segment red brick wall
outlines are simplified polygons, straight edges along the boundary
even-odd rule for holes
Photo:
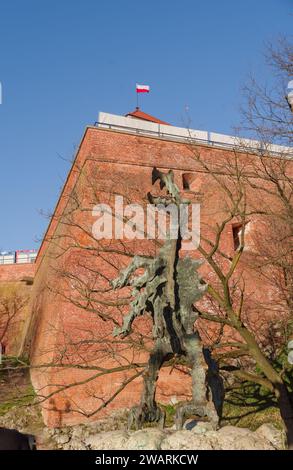
[[[23,278],[28,277],[34,277],[36,265],[33,263],[26,263],[22,264],[18,264],[0,265],[0,282],[21,281]]]
[[[89,268],[93,267],[105,278],[113,279],[119,269],[128,262],[128,258],[118,253],[124,250],[142,254],[154,252],[154,246],[144,240],[124,243],[108,241],[99,244],[91,239],[91,228],[94,220],[91,211],[94,204],[101,202],[113,204],[113,193],[122,194],[132,202],[142,202],[147,192],[151,190],[151,173],[154,165],[165,171],[173,168],[177,185],[182,191],[182,173],[193,172],[197,175],[196,193],[187,195],[202,203],[201,217],[202,227],[206,235],[212,230],[207,227],[221,221],[225,201],[216,191],[214,182],[193,157],[193,151],[187,144],[93,128],[88,128],[58,203],[56,210],[39,253],[31,307],[32,320],[28,332],[32,361],[37,364],[60,364],[60,357],[66,367],[58,370],[55,366],[32,371],[33,384],[37,390],[42,389],[42,394],[51,394],[55,390],[51,384],[76,384],[60,393],[52,395],[49,402],[45,402],[43,412],[47,425],[54,426],[84,421],[87,415],[93,420],[119,407],[130,407],[138,402],[141,388],[141,379],[135,379],[122,392],[97,414],[91,415],[92,411],[108,399],[128,376],[128,372],[105,375],[89,382],[90,365],[108,367],[129,361],[134,357],[136,362],[146,361],[146,354],[130,347],[125,347],[122,355],[120,346],[112,345],[111,353],[104,350],[111,347],[102,339],[110,336],[113,325],[102,319],[102,315],[109,315],[120,320],[126,309],[117,309],[104,305],[100,315],[91,313],[68,301],[68,297],[75,294],[80,286],[76,284],[75,276],[98,287],[98,282]],[[190,388],[184,372],[165,370],[160,374],[158,400],[167,403],[176,395],[178,400],[190,395]],[[238,270],[246,280],[246,289],[252,299],[273,297],[272,289],[259,274],[248,270],[247,266],[253,254],[248,251],[244,256]],[[202,146],[197,148],[203,159],[213,165],[215,170],[225,164],[234,153],[226,150]],[[229,254],[233,252],[232,224],[226,227],[221,248]],[[249,203],[252,208],[264,203],[253,190],[249,195]],[[135,334],[145,334],[150,328],[143,320],[135,325]],[[253,155],[239,155],[240,162],[248,168],[254,160]],[[85,349],[75,345],[81,340],[88,345],[93,338],[99,344]],[[87,370],[78,369],[73,366],[83,361],[89,366]],[[206,264],[201,271],[208,278],[213,276]],[[253,227],[257,228],[257,222],[252,217],[250,237],[253,241]],[[72,276],[65,279],[58,273],[65,270]],[[113,300],[112,294],[106,301]],[[93,246],[95,251],[87,249]]]
[[[9,320],[4,308],[1,304],[0,313],[0,339],[5,347],[5,354],[16,356],[21,353],[22,345],[24,340],[25,328],[25,324],[28,318],[28,306],[31,290],[31,286],[22,281],[28,278],[34,278],[36,264],[32,263],[26,263],[22,264],[18,264],[0,265],[0,295],[6,298],[15,299],[16,306],[23,304],[22,308],[18,310],[15,316]],[[6,325],[8,325],[5,335],[2,334],[5,328],[6,331]]]

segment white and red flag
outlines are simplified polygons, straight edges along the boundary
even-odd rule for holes
[[[146,85],[136,84],[136,92],[139,93],[149,93],[150,89],[150,86]]]

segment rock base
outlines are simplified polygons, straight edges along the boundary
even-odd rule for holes
[[[80,426],[75,426],[71,433],[63,429],[59,429],[49,430],[51,437],[56,443],[59,449],[70,450],[279,450],[284,449],[284,432],[277,430],[272,424],[264,424],[253,432],[248,429],[231,426],[225,426],[217,431],[209,429],[208,423],[198,423],[193,426],[189,423],[185,423],[185,429],[178,431],[170,429],[161,430],[153,428],[148,428],[134,432],[125,430],[121,430],[102,432],[95,432],[94,425],[84,427]]]

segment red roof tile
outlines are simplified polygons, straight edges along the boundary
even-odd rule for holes
[[[169,125],[171,125],[170,124],[159,119],[155,117],[150,115],[143,112],[138,108],[136,108],[133,112],[127,113],[126,116],[127,117],[129,116],[134,118],[152,122],[160,124]]]

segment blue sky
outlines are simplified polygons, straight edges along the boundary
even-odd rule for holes
[[[251,71],[259,78],[268,79],[269,73],[263,56],[265,41],[273,41],[281,34],[292,34],[293,0],[287,0],[144,0],[61,0],[2,0],[0,6],[0,80],[3,92],[3,102],[0,106],[0,151],[1,165],[0,202],[1,214],[0,249],[19,249],[36,248],[49,221],[39,211],[52,211],[68,170],[67,159],[71,159],[87,124],[93,124],[100,110],[123,115],[136,107],[135,82],[151,85],[151,93],[141,97],[141,109],[175,125],[184,126],[186,120],[185,110],[188,105],[191,127],[230,134],[239,121],[240,89]]]

